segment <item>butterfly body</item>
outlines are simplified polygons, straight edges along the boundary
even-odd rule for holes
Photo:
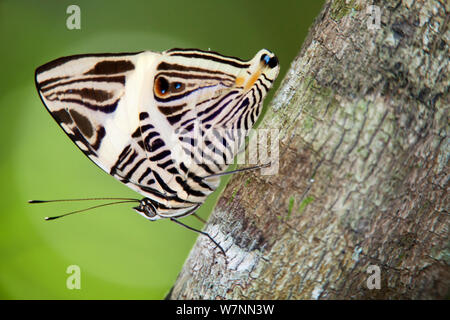
[[[146,51],[136,53],[79,55],[61,58],[39,67],[36,71],[36,85],[41,98],[50,113],[66,133],[85,154],[102,169],[145,197],[134,210],[151,220],[183,216],[193,213],[218,186],[220,181],[217,174],[225,171],[242,145],[245,137],[259,116],[264,98],[278,74],[279,66],[275,56],[268,50],[260,50],[250,62],[224,56],[213,52],[190,49],[173,49],[161,53]]]

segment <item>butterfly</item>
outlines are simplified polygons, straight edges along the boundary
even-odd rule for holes
[[[134,209],[148,220],[168,218],[179,223],[178,218],[193,214],[219,185],[220,179],[244,142],[246,136],[260,115],[264,99],[279,73],[279,63],[277,58],[270,50],[262,49],[249,61],[222,55],[217,52],[178,48],[160,52],[145,51],[132,53],[83,54],[59,58],[37,68],[35,75],[36,88],[43,103],[51,115],[78,148],[100,168],[144,197]]]

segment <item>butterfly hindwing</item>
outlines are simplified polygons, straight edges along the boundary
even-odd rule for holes
[[[126,91],[125,83],[127,78],[135,69],[134,54],[118,56],[98,55],[79,55],[61,58],[39,67],[36,71],[36,85],[41,98],[49,112],[67,134],[87,156],[107,172],[111,158],[102,156],[99,151],[105,142],[106,130],[105,125],[108,120],[114,118],[121,99]],[[125,137],[127,132],[119,132],[116,138]],[[115,146],[108,146],[109,149]]]

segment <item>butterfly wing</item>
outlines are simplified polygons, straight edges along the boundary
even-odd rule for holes
[[[133,83],[139,83],[139,75],[136,71],[136,67],[139,57],[138,53],[116,55],[103,54],[77,55],[58,59],[39,67],[36,71],[36,86],[42,101],[52,116],[70,138],[81,150],[88,157],[101,168],[125,183],[127,182],[128,166],[138,156],[145,158],[145,153],[139,152],[140,148],[132,137],[136,127],[140,127],[137,109],[140,97],[132,91],[140,88],[133,87]],[[163,193],[162,189],[155,186],[157,192]]]
[[[278,72],[278,65],[267,67],[267,60],[262,58],[272,54],[266,50],[260,51],[253,60],[247,62],[210,52],[174,49],[161,53],[146,51],[138,53],[78,55],[57,59],[36,69],[36,85],[42,101],[50,113],[70,138],[94,163],[132,189],[153,200],[153,204],[160,216],[180,216],[201,204],[218,185],[219,178],[202,178],[225,170],[228,165],[219,161],[234,158],[235,152],[227,150],[236,138],[231,136],[226,139],[208,132],[211,127],[237,128],[250,129],[260,112],[261,103]],[[208,138],[193,151],[184,152],[195,162],[190,164],[178,161],[180,155],[193,140],[193,119],[200,120],[200,135]],[[206,157],[213,165],[203,163]]]
[[[100,152],[100,149],[120,149],[121,140],[127,136],[121,132],[116,136],[120,140],[112,143],[115,139],[109,138],[105,139],[106,133],[105,122],[116,117],[119,104],[126,91],[125,86],[127,78],[134,69],[134,54],[120,56],[92,55],[77,55],[58,59],[39,67],[36,71],[36,86],[42,101],[55,120],[78,147],[92,160],[104,170],[108,171],[112,158],[104,152]]]

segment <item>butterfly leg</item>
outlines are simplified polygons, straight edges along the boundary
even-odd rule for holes
[[[205,220],[195,213],[193,213],[191,214],[201,222],[204,224],[206,224],[206,220]]]
[[[187,225],[172,217],[171,216],[170,220],[190,230],[198,233],[203,235],[207,237],[214,243],[217,248],[219,248],[225,257],[226,259],[226,254],[224,249],[207,233],[203,231],[196,229]]]
[[[261,165],[245,168],[224,172],[219,173],[206,176],[201,179],[211,178],[209,177],[222,176],[232,174],[240,172],[247,171],[255,170],[268,167],[272,164],[269,163],[267,164]]]

